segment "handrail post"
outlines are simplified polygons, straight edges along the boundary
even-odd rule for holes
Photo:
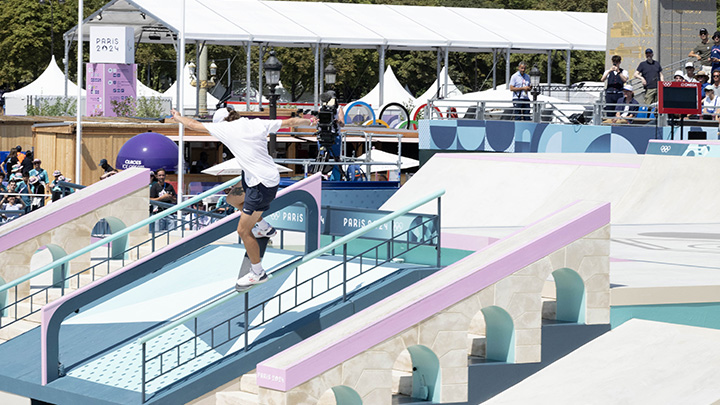
[[[343,302],[346,302],[347,298],[347,243],[343,245]],[[328,276],[329,278],[329,273]]]
[[[437,214],[436,218],[437,242],[437,253],[436,264],[439,269],[441,266],[441,197],[437,197]]]
[[[142,404],[146,402],[146,361],[146,343],[142,343],[142,356],[141,361],[142,365],[141,378]],[[162,358],[161,356],[161,360],[162,362]]]
[[[245,305],[244,314],[244,351],[248,351],[249,340],[248,336],[249,332],[249,293],[244,293],[244,307]]]

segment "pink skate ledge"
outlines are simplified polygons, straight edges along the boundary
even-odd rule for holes
[[[537,222],[443,269],[431,276],[385,299],[349,318],[258,364],[257,369],[257,386],[286,392],[397,334],[444,309],[493,284],[582,237],[610,223],[610,203],[577,201]]]

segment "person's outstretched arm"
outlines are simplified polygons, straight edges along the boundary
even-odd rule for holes
[[[295,117],[282,120],[281,128],[287,128],[301,126],[313,126],[317,124],[317,119],[314,117],[308,118],[310,119]]]
[[[204,124],[194,119],[182,116],[179,112],[174,109],[171,109],[171,113],[174,120],[184,125],[185,127],[198,132],[209,132],[204,125]]]

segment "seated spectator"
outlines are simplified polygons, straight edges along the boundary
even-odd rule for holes
[[[686,72],[685,77],[685,81],[690,82],[697,82],[696,78],[695,77],[695,68],[694,63],[690,61],[686,63],[685,68]]]
[[[214,212],[222,214],[228,214],[226,215],[232,214],[236,209],[228,203],[226,195],[230,192],[231,188],[226,188],[224,191],[225,195],[220,196],[217,201],[215,207]]]
[[[618,124],[631,124],[639,109],[639,103],[634,97],[633,87],[627,84],[623,88],[623,97],[618,100],[618,104],[616,108],[616,114],[614,118],[604,120],[603,123]]]
[[[0,193],[7,193],[7,189],[5,185],[5,180],[6,176],[5,173],[0,172]],[[0,196],[1,199],[3,197],[1,196]]]
[[[718,110],[718,99],[715,95],[714,87],[711,85],[707,85],[705,89],[705,93],[706,95],[702,102],[702,119],[709,120],[714,119],[714,118],[720,110]]]
[[[55,170],[53,173],[54,179],[50,184],[50,188],[52,196],[51,201],[54,202],[61,198],[62,196],[62,190],[58,183],[59,183],[60,179],[62,176],[61,172],[59,170]]]
[[[686,81],[685,76],[681,70],[676,70],[673,77],[673,81],[679,82],[683,82]]]
[[[704,70],[701,70],[695,74],[695,78],[700,85],[703,99],[705,96],[705,87],[707,84],[709,80],[709,76],[707,74]]]
[[[4,211],[24,211],[25,207],[23,201],[15,195],[10,195],[6,200],[0,207]],[[2,222],[6,222],[19,216],[22,215],[22,212],[16,213],[3,213],[1,217],[0,217]]]

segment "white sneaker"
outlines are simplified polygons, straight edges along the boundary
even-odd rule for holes
[[[260,229],[258,225],[257,224],[253,227],[252,232],[253,236],[257,239],[258,238],[272,237],[276,235],[278,233],[277,232],[274,227],[270,226],[265,230]]]
[[[267,281],[268,277],[264,271],[259,275],[255,274],[251,269],[248,273],[238,279],[236,283],[235,289],[239,291],[247,289],[254,285],[263,283]]]

